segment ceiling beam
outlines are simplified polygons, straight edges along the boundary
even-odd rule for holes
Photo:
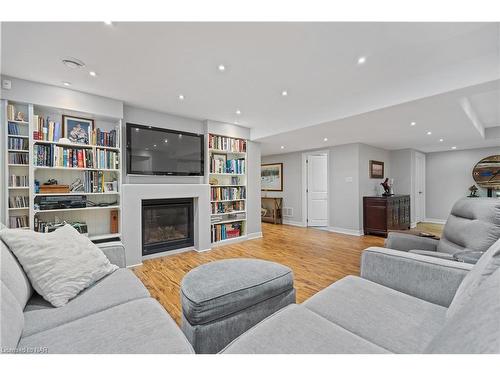
[[[464,98],[459,99],[459,104],[460,102],[461,107],[467,116],[474,127],[479,133],[484,140],[485,138],[485,128],[475,110],[467,97],[462,97]]]

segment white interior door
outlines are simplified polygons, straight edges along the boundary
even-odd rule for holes
[[[425,155],[420,153],[416,153],[415,181],[415,218],[417,223],[425,220],[425,159]]]
[[[319,155],[307,155],[307,186],[306,190],[307,196],[307,225],[316,227],[319,226],[328,226],[328,163],[326,154],[321,154]]]

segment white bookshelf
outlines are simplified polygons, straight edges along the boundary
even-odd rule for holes
[[[20,135],[14,135],[8,134],[8,119],[5,115],[5,123],[3,127],[6,135],[6,180],[8,185],[10,175],[14,174],[28,177],[29,186],[7,186],[6,191],[6,198],[7,206],[6,213],[10,227],[10,217],[24,215],[28,217],[28,228],[34,230],[36,222],[60,223],[64,221],[69,222],[83,222],[87,225],[89,238],[96,241],[101,240],[120,238],[121,234],[121,164],[122,158],[120,145],[121,141],[121,120],[106,118],[87,113],[77,113],[49,107],[43,107],[31,104],[20,103],[3,101],[4,111],[10,103],[15,106],[16,112],[23,111],[26,121],[9,121],[17,124]],[[99,128],[104,131],[116,130],[116,147],[70,143],[34,139],[33,134],[38,128],[36,121],[36,116],[49,117],[52,121],[60,123],[62,128],[62,114],[93,119],[95,128]],[[86,149],[94,153],[94,162],[96,150],[104,150],[117,153],[118,163],[117,169],[93,168],[76,168],[57,166],[43,166],[35,165],[34,145],[39,145],[79,149]],[[102,172],[105,182],[116,181],[117,191],[93,192],[43,193],[35,191],[35,180],[41,185],[51,178],[58,180],[58,184],[69,185],[78,178],[83,182],[85,171],[95,171]],[[40,210],[35,201],[45,196],[87,196],[87,202],[91,201],[97,205],[78,208],[70,208],[46,210]],[[10,149],[8,139],[16,137],[28,141],[28,150],[19,151]],[[29,207],[9,207],[9,196],[29,196]],[[10,163],[8,155],[15,152],[27,155],[28,159],[28,165],[19,165],[15,163]],[[118,233],[111,233],[110,210],[118,210]]]
[[[239,138],[235,138],[209,133],[207,137],[208,163],[208,181],[211,187],[211,200],[210,204],[211,220],[211,236],[213,245],[224,244],[241,240],[246,238],[247,208],[246,204],[247,184],[247,163],[246,140]],[[243,173],[229,172],[225,170],[214,170],[213,163],[213,158],[224,158],[227,160],[240,160],[244,165]],[[233,224],[239,225],[240,231],[239,236],[230,238],[221,238],[221,236],[214,237],[216,234],[213,229],[224,225],[227,230],[234,230]],[[240,195],[244,190],[244,195],[228,199],[219,198],[215,199],[212,195],[212,188],[223,190],[232,189]],[[238,141],[243,144],[244,150],[237,150],[228,144],[233,141]],[[212,137],[218,137],[223,140],[227,140],[227,143],[218,143],[218,147],[214,147],[214,144],[210,142]],[[224,212],[219,212],[219,204]],[[237,214],[236,218],[232,217]]]

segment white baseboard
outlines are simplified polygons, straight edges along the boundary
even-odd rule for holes
[[[301,227],[305,227],[304,223],[302,222],[295,221],[284,219],[283,220],[283,224],[295,226]]]
[[[328,231],[337,233],[355,236],[362,236],[364,231],[336,227],[327,227],[327,229]]]
[[[410,225],[411,230],[412,229],[417,227],[417,223],[416,222],[412,222]]]
[[[440,224],[444,225],[446,222],[446,220],[431,218],[425,218],[423,221],[423,222],[435,224]]]
[[[263,236],[262,232],[253,232],[255,233],[251,233],[247,234],[247,239],[250,240],[261,238],[263,237]]]

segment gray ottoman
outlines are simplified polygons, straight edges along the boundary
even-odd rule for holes
[[[234,339],[265,318],[284,307],[295,302],[295,290],[293,286],[293,274],[291,268],[272,262],[254,259],[245,259],[241,258],[216,261],[202,265],[190,271],[183,279],[181,284],[182,320],[182,330],[194,348],[197,353],[217,353]]]

